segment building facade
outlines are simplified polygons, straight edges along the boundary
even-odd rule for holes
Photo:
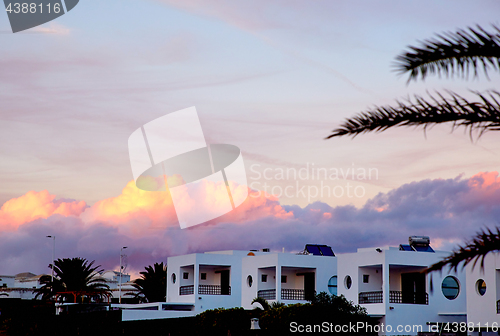
[[[488,253],[484,259],[483,267],[482,267],[480,258],[474,266],[474,262],[470,263],[466,266],[466,279],[465,288],[467,299],[467,317],[468,327],[472,327],[478,332],[480,328],[483,334],[493,334],[497,335],[500,328],[500,253]]]
[[[423,272],[426,268],[448,256],[450,252],[434,251],[427,237],[410,237],[409,244],[402,244],[398,247],[383,246],[370,248],[360,248],[354,253],[335,255],[328,245],[307,245],[301,254],[271,252],[267,249],[256,251],[217,251],[176,256],[168,258],[166,302],[141,304],[117,303],[120,273],[113,271],[102,272],[99,277],[107,281],[113,291],[114,303],[110,304],[110,309],[122,309],[123,321],[182,317],[196,315],[208,309],[242,307],[250,310],[260,304],[251,302],[259,296],[271,302],[280,302],[285,304],[306,303],[319,292],[345,296],[348,300],[365,307],[369,315],[379,319],[380,335],[416,335],[420,333],[450,333],[459,325],[459,331],[466,326],[467,334],[498,335],[500,324],[500,253],[489,253],[482,264],[480,259],[475,266],[472,262],[466,267],[427,274]],[[0,276],[0,295],[26,299],[34,298],[33,290],[40,287],[40,276],[30,273],[21,273],[14,276]],[[122,275],[122,297],[134,292],[129,275]]]
[[[450,252],[442,252],[429,249],[414,249],[409,245],[402,245],[398,247],[385,247],[361,248],[355,253],[342,254],[338,256],[338,293],[345,296],[349,300],[366,308],[369,315],[379,318],[379,325],[384,325],[386,331],[382,334],[393,335],[408,334],[413,335],[419,332],[434,332],[445,323],[467,323],[467,297],[465,289],[466,279],[466,271],[450,272],[434,272],[429,275],[421,272],[429,266],[448,256]]]

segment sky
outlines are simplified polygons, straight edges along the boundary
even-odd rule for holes
[[[403,128],[351,138],[323,139],[346,118],[371,108],[448,90],[467,96],[473,91],[495,90],[500,82],[498,71],[466,79],[432,77],[407,83],[407,76],[395,73],[395,57],[408,47],[441,33],[480,24],[485,29],[500,25],[498,1],[376,1],[336,1],[112,0],[106,1],[86,0],[58,19],[26,31],[12,34],[6,12],[0,13],[0,251],[0,275],[24,272],[47,273],[53,247],[46,235],[56,235],[56,258],[83,256],[108,269],[118,269],[120,247],[127,246],[127,271],[134,274],[155,262],[165,261],[168,256],[222,249],[261,249],[299,251],[308,243],[330,244],[337,253],[354,252],[357,248],[405,243],[409,235],[428,235],[436,248],[450,250],[482,228],[497,226],[500,207],[499,134],[492,131],[472,140],[467,132],[444,125],[427,130]],[[168,193],[140,191],[134,184],[127,147],[128,137],[140,126],[163,115],[195,105],[208,143],[234,144],[241,149],[252,193],[245,203],[234,211],[208,223],[181,231]],[[326,170],[328,175],[317,176],[318,169]]]

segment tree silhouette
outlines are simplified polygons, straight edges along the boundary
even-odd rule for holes
[[[448,92],[448,98],[441,94],[427,98],[415,96],[413,101],[397,101],[395,106],[376,107],[346,120],[327,137],[354,136],[362,133],[384,131],[392,127],[409,126],[428,126],[440,123],[452,123],[453,128],[463,126],[471,130],[478,129],[482,132],[489,130],[500,130],[500,93],[493,91],[484,93],[474,92],[478,99],[471,101],[453,92]],[[408,81],[416,80],[419,76],[423,79],[430,74],[468,77],[471,70],[477,76],[478,68],[482,68],[486,76],[490,69],[500,70],[500,30],[494,26],[494,33],[488,33],[479,26],[475,29],[461,30],[454,33],[439,34],[436,38],[423,41],[419,47],[410,46],[408,51],[396,57],[396,70],[400,73],[409,73]]]
[[[270,305],[269,303],[266,299],[259,297],[257,297],[252,300],[251,304],[255,303],[259,303],[260,304],[262,308],[255,307],[257,308],[254,309],[265,310],[274,309],[282,307],[286,306],[285,305],[284,303],[278,301],[272,302]]]
[[[393,127],[410,126],[421,126],[425,129],[429,126],[444,123],[452,123],[452,130],[458,127],[464,127],[469,130],[471,138],[474,130],[479,131],[479,137],[486,131],[500,131],[500,92],[490,91],[484,93],[474,92],[477,101],[471,101],[455,93],[447,91],[447,96],[440,93],[426,98],[415,96],[413,100],[397,101],[395,106],[376,107],[347,119],[327,137],[354,136],[369,132],[381,132]],[[410,46],[409,50],[396,57],[396,70],[401,74],[409,74],[408,82],[434,74],[467,78],[472,70],[475,78],[481,68],[487,77],[489,69],[500,71],[500,29],[493,25],[493,32],[488,32],[479,26],[475,28],[469,28],[438,35],[434,38],[425,40],[418,46]],[[491,252],[500,250],[500,227],[495,232],[489,229],[478,232],[469,243],[459,247],[448,257],[430,266],[425,272],[440,270],[446,266],[456,270],[462,262],[464,267],[470,262],[474,262],[474,267],[479,259],[483,268],[485,255]]]
[[[429,74],[445,74],[446,76],[455,75],[467,77],[471,69],[476,77],[478,73],[478,69],[482,66],[483,70],[486,75],[490,67],[499,71],[500,39],[500,31],[497,27],[493,26],[494,33],[489,33],[479,26],[476,29],[470,28],[451,33],[438,34],[437,38],[425,40],[419,47],[410,46],[408,51],[396,57],[396,70],[402,74],[410,72],[408,81],[415,80],[420,76],[422,80]]]
[[[83,298],[84,296],[102,299],[110,295],[110,287],[106,284],[106,280],[99,277],[100,266],[93,266],[95,261],[88,262],[85,258],[80,258],[69,258],[59,259],[54,262],[54,275],[53,283],[50,275],[45,275],[40,278],[40,282],[44,285],[40,288],[35,290],[36,295],[35,298],[41,297],[44,300],[52,299],[56,296],[61,296],[70,301],[76,302],[78,297]]]
[[[152,266],[145,267],[145,271],[140,272],[141,278],[134,280],[133,287],[137,289],[139,293],[129,294],[139,298],[143,302],[166,302],[166,284],[167,266],[162,263],[156,263]]]
[[[429,273],[433,271],[440,270],[447,265],[451,269],[457,271],[459,265],[463,262],[463,267],[472,262],[474,268],[480,259],[480,267],[484,268],[484,257],[490,252],[500,250],[500,228],[497,227],[495,232],[490,229],[482,230],[475,235],[470,242],[467,242],[464,246],[460,246],[449,256],[427,268],[425,272]]]

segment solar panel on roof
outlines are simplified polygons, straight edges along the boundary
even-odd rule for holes
[[[413,250],[410,245],[400,244],[400,251],[413,251]]]
[[[307,252],[312,253],[314,255],[322,255],[320,250],[318,246],[316,245],[311,245],[307,244],[306,247]]]
[[[332,248],[329,246],[324,245],[320,245],[319,248],[323,256],[335,256],[333,250],[332,252]]]
[[[414,246],[413,248],[418,252],[433,252],[431,253],[435,252],[430,246]]]

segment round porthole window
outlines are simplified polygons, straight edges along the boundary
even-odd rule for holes
[[[337,295],[337,276],[333,276],[329,279],[328,284],[328,289],[331,295]]]
[[[176,277],[175,273],[172,273],[171,278],[172,283],[175,284],[176,281]]]
[[[456,278],[452,276],[448,276],[446,277],[445,277],[442,283],[442,292],[445,297],[450,300],[453,300],[457,298],[460,292],[460,286],[457,278]]]
[[[344,280],[344,284],[346,289],[350,289],[352,285],[352,280],[350,276],[348,275],[347,275]]]
[[[248,287],[252,287],[253,281],[253,279],[251,275],[250,274],[247,278],[247,283]]]
[[[476,290],[479,295],[482,296],[485,294],[487,289],[485,281],[482,279],[478,279],[476,283]]]

